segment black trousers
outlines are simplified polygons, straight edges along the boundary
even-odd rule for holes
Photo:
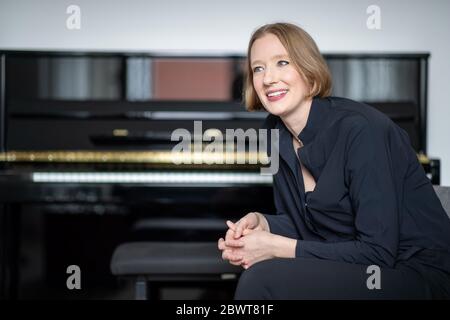
[[[369,290],[368,281],[373,284],[372,279],[373,271],[367,270],[368,266],[363,265],[316,259],[294,258],[296,259],[273,259],[260,262],[243,272],[239,280],[235,295],[235,300],[271,300],[284,299],[289,300],[316,299],[431,299],[430,290],[421,275],[406,266],[399,266],[394,269],[380,268],[380,289],[374,288]]]

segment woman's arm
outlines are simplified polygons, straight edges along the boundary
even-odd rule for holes
[[[285,206],[281,201],[282,197],[278,194],[280,189],[277,185],[277,179],[274,179],[273,186],[274,198],[274,202],[276,210],[276,214],[263,214],[268,227],[268,231],[275,234],[281,235],[287,237],[296,239],[301,238],[290,216],[285,213]],[[261,128],[267,130],[268,136],[266,141],[271,141],[271,129],[275,128],[278,121],[279,121],[278,117],[271,114],[269,114],[263,124]],[[272,154],[272,144],[267,143],[267,154],[270,158]]]
[[[277,209],[277,214],[274,215],[270,214],[263,214],[267,222],[269,230],[271,233],[283,236],[290,238],[297,239],[301,238],[299,233],[295,225],[290,216],[286,213],[283,212],[285,208],[282,202],[283,197],[280,193],[281,188],[277,184],[277,179],[274,179],[273,185],[274,199],[275,208]]]
[[[241,265],[245,268],[247,268],[258,262],[269,259],[278,258],[295,258],[297,240],[273,234],[266,231],[245,229],[243,236],[239,239],[235,239],[231,237],[220,243],[219,241],[219,247],[224,253],[225,257],[223,258],[230,260],[231,263]]]
[[[271,233],[291,238],[300,238],[294,224],[290,217],[284,213],[278,213],[280,214],[273,215],[265,214],[263,215],[268,227],[268,229]]]
[[[296,256],[296,252],[297,240],[282,236],[276,235],[274,235],[272,243],[273,247],[273,256],[276,258],[295,258]]]
[[[263,236],[266,235],[268,236],[267,246],[268,250],[267,249],[268,256],[276,258],[291,258],[295,257],[296,244],[297,240],[272,233],[270,227],[267,216],[257,212],[251,212],[246,217],[254,215],[256,218],[256,230],[263,231]],[[235,224],[228,224],[229,228],[235,231],[234,239],[238,239],[243,235],[248,237],[251,231],[245,228],[246,224],[241,221],[246,219],[244,218],[239,221]],[[277,227],[283,225],[288,228],[293,228],[293,223],[287,215],[278,215],[276,216],[270,216],[273,226],[276,222]],[[249,241],[246,238],[244,243]]]

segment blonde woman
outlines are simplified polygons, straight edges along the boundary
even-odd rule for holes
[[[313,39],[300,27],[286,23],[276,23],[263,26],[254,32],[249,43],[245,95],[245,102],[249,112],[264,107],[270,114],[265,123],[266,128],[279,129],[279,150],[267,150],[280,154],[280,169],[274,176],[274,198],[277,211],[275,215],[251,212],[235,223],[227,222],[229,230],[217,243],[223,258],[244,268],[235,295],[236,299],[420,299],[450,297],[450,220],[443,209],[410,144],[408,135],[385,115],[364,104],[342,98],[330,97],[331,79],[328,68]],[[377,277],[368,279],[373,272]]]

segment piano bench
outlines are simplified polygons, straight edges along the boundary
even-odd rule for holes
[[[151,282],[198,282],[204,281],[213,282],[236,280],[243,268],[234,266],[225,261],[221,257],[221,253],[217,246],[217,242],[128,242],[117,247],[113,254],[110,267],[113,275],[124,278],[130,278],[134,280],[136,300],[146,300],[150,298],[149,292],[152,289]]]

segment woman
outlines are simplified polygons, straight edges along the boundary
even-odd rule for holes
[[[277,216],[251,212],[235,223],[227,222],[229,228],[224,239],[219,239],[218,246],[224,259],[245,269],[239,281],[235,295],[236,299],[416,299],[450,298],[450,221],[417,159],[406,132],[393,123],[387,116],[364,104],[341,98],[329,97],[331,90],[331,78],[327,67],[313,39],[302,29],[292,24],[278,23],[263,26],[254,33],[249,43],[245,96],[246,107],[251,111],[264,107],[270,114],[265,123],[266,129],[279,129],[279,150],[269,148],[268,152],[279,152],[280,170],[274,175],[274,194]]]

